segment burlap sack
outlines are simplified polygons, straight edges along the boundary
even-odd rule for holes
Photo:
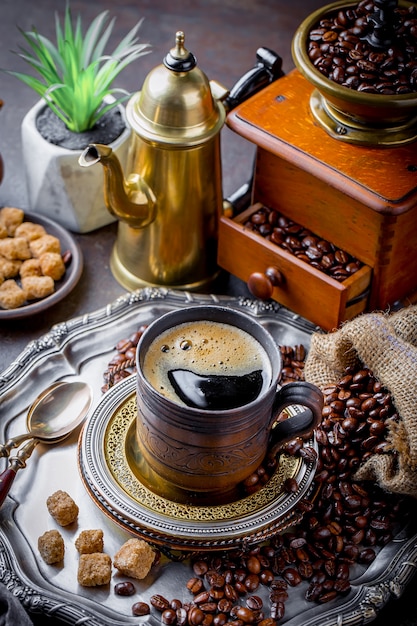
[[[354,478],[358,480],[376,480],[381,487],[388,491],[417,497],[417,306],[411,306],[390,314],[377,312],[362,315],[346,323],[337,331],[327,334],[313,333],[310,350],[305,365],[305,379],[323,389],[327,385],[337,383],[343,375],[346,366],[354,366],[360,363],[372,370],[373,374],[387,389],[391,394],[401,421],[389,428],[387,439],[392,449],[397,454],[375,454],[361,465]]]

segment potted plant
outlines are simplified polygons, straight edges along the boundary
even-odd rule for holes
[[[142,20],[134,26],[111,53],[106,54],[105,49],[114,26],[115,17],[109,22],[108,11],[101,12],[83,33],[80,15],[74,21],[67,3],[62,27],[57,13],[55,17],[56,43],[50,40],[33,29],[25,32],[20,30],[28,46],[28,51],[21,47],[18,55],[38,74],[39,78],[22,72],[5,70],[33,89],[42,98],[27,114],[22,123],[22,145],[30,208],[53,219],[74,232],[88,232],[112,222],[115,218],[108,212],[103,200],[103,174],[100,168],[81,169],[77,161],[82,150],[90,143],[102,143],[110,145],[122,161],[126,160],[130,131],[126,123],[122,102],[130,96],[126,91],[112,87],[114,80],[126,66],[148,52],[148,44],[138,43],[137,33]]]

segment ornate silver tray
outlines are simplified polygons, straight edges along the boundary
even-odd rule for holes
[[[0,511],[0,582],[8,587],[30,612],[53,616],[72,626],[104,626],[137,625],[143,623],[160,624],[159,613],[140,618],[131,616],[132,603],[141,600],[147,602],[152,594],[161,594],[168,598],[180,597],[184,601],[189,600],[186,584],[192,573],[187,561],[173,561],[164,556],[146,580],[135,582],[137,594],[129,598],[115,595],[113,585],[119,578],[114,574],[111,585],[103,588],[82,588],[77,583],[77,554],[73,543],[82,529],[103,528],[105,551],[111,555],[133,534],[92,501],[78,470],[78,432],[71,438],[55,446],[38,445],[28,463],[27,469],[18,473],[11,492]],[[268,304],[246,299],[199,295],[161,290],[145,289],[123,296],[102,309],[54,326],[49,333],[30,343],[14,362],[0,374],[0,436],[2,440],[25,429],[26,410],[41,390],[55,381],[65,379],[82,379],[90,382],[95,394],[92,414],[102,399],[103,374],[119,340],[131,334],[141,325],[170,310],[204,302],[216,302],[243,309],[266,325],[278,343],[284,345],[304,344],[308,349],[310,336],[315,327],[275,303]],[[360,566],[353,574],[351,591],[348,596],[318,607],[304,600],[304,583],[292,590],[286,605],[286,618],[281,622],[291,626],[325,626],[346,624],[357,626],[371,622],[391,597],[401,595],[414,574],[417,564],[417,529],[415,525],[400,529],[395,539],[383,548],[370,567]],[[58,488],[69,492],[80,507],[79,522],[62,530],[66,546],[63,566],[47,566],[37,552],[37,539],[44,531],[56,527],[46,508],[46,498]]]

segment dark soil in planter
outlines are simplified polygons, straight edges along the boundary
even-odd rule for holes
[[[89,143],[99,143],[107,145],[111,143],[121,135],[125,128],[125,123],[119,108],[114,108],[106,113],[91,130],[80,133],[71,132],[49,107],[45,106],[39,113],[36,119],[36,126],[38,131],[45,140],[60,147],[72,150],[83,150]]]

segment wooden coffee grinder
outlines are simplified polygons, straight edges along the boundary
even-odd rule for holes
[[[226,122],[231,128],[257,146],[255,168],[250,207],[238,215],[225,214],[220,218],[218,264],[244,281],[256,297],[275,300],[326,330],[334,329],[344,321],[368,310],[385,310],[391,307],[414,302],[417,296],[417,87],[407,93],[376,93],[348,88],[323,75],[310,59],[308,49],[310,33],[345,10],[356,11],[357,3],[343,1],[329,5],[309,16],[298,29],[293,40],[293,57],[297,68],[268,86],[229,114]],[[360,269],[340,283],[277,245],[246,228],[245,223],[259,205],[270,207],[356,258],[363,264]],[[410,18],[417,19],[417,7],[411,3],[374,0],[372,13],[364,20],[367,43],[380,53],[396,47],[399,34],[393,31],[398,12],[410,12]]]

